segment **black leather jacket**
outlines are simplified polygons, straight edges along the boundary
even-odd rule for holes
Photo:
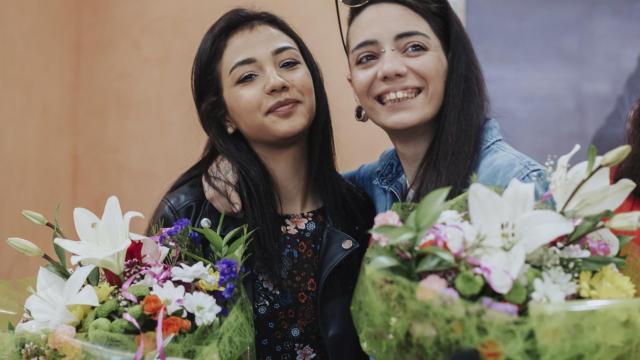
[[[367,359],[366,354],[361,349],[350,311],[351,301],[362,259],[368,244],[368,235],[367,230],[371,228],[374,215],[373,205],[365,194],[353,187],[349,189],[351,195],[344,201],[353,201],[361,211],[363,221],[354,225],[350,235],[331,225],[330,218],[324,233],[321,249],[318,313],[321,333],[331,359]],[[213,229],[217,226],[220,214],[205,198],[200,178],[195,178],[164,197],[156,210],[152,220],[154,224],[162,221],[163,226],[169,226],[181,218],[188,218],[194,226],[200,226],[202,219],[207,218],[211,220]],[[242,220],[226,217],[223,223],[223,233],[243,224]],[[244,284],[250,297],[253,293],[253,277],[247,276]]]

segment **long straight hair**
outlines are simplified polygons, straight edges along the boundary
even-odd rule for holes
[[[310,183],[311,190],[320,195],[326,213],[335,225],[341,228],[346,228],[345,219],[358,219],[358,213],[352,204],[346,201],[347,184],[336,170],[333,137],[328,101],[319,67],[304,42],[288,24],[274,14],[239,8],[226,13],[216,21],[204,35],[194,60],[192,70],[192,93],[201,125],[208,138],[201,158],[174,182],[167,194],[195,178],[205,177],[209,184],[217,187],[207,170],[217,156],[222,155],[233,165],[238,175],[238,183],[232,185],[240,196],[244,210],[244,221],[256,231],[252,243],[253,263],[262,270],[270,273],[275,282],[280,268],[280,259],[277,246],[280,234],[279,201],[273,179],[265,165],[243,135],[238,131],[228,135],[225,125],[227,111],[221,88],[220,63],[229,39],[240,31],[264,25],[277,29],[292,39],[298,47],[313,80],[315,94],[316,112],[308,133],[307,159],[308,163],[306,176]]]
[[[629,114],[628,122],[627,139],[628,144],[631,145],[632,149],[629,155],[619,166],[615,174],[615,180],[617,181],[623,178],[627,178],[638,184],[632,193],[636,197],[640,197],[640,97],[636,102]]]
[[[435,118],[435,128],[434,137],[421,161],[412,186],[418,199],[424,196],[430,191],[443,186],[452,186],[450,197],[460,194],[468,187],[471,175],[476,166],[481,148],[482,129],[487,117],[489,105],[484,78],[476,55],[470,40],[461,22],[447,0],[371,0],[363,6],[351,8],[348,21],[349,25],[364,11],[372,5],[383,3],[392,3],[406,7],[422,17],[431,27],[441,43],[447,57],[448,65],[443,102]]]

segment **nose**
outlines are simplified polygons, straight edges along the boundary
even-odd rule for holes
[[[271,69],[273,70],[268,71],[267,77],[267,81],[265,85],[265,92],[269,94],[275,94],[289,89],[289,82],[275,69]]]
[[[400,55],[397,51],[387,51],[381,54],[379,64],[379,69],[377,74],[379,79],[383,80],[390,80],[403,77],[407,74],[407,68],[402,59]]]

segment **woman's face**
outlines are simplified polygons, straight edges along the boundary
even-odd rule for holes
[[[417,130],[429,125],[438,112],[442,104],[447,72],[447,58],[439,40],[427,22],[412,10],[398,4],[382,3],[367,7],[351,24],[348,37],[349,49],[350,81],[356,96],[369,117],[379,126],[388,132]]]
[[[241,132],[253,147],[260,146],[279,147],[288,145],[304,139],[315,115],[315,96],[312,77],[295,42],[282,32],[266,25],[260,25],[250,29],[243,30],[232,36],[229,40],[221,60],[219,71],[222,82],[222,92],[228,113],[229,124]]]

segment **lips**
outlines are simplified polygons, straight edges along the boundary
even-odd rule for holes
[[[270,107],[267,111],[267,115],[274,113],[277,114],[283,114],[288,113],[296,107],[300,102],[300,101],[293,99],[285,99],[277,102]]]
[[[374,98],[382,105],[392,104],[399,103],[411,100],[418,96],[422,91],[420,88],[405,88],[405,89],[385,91]]]

